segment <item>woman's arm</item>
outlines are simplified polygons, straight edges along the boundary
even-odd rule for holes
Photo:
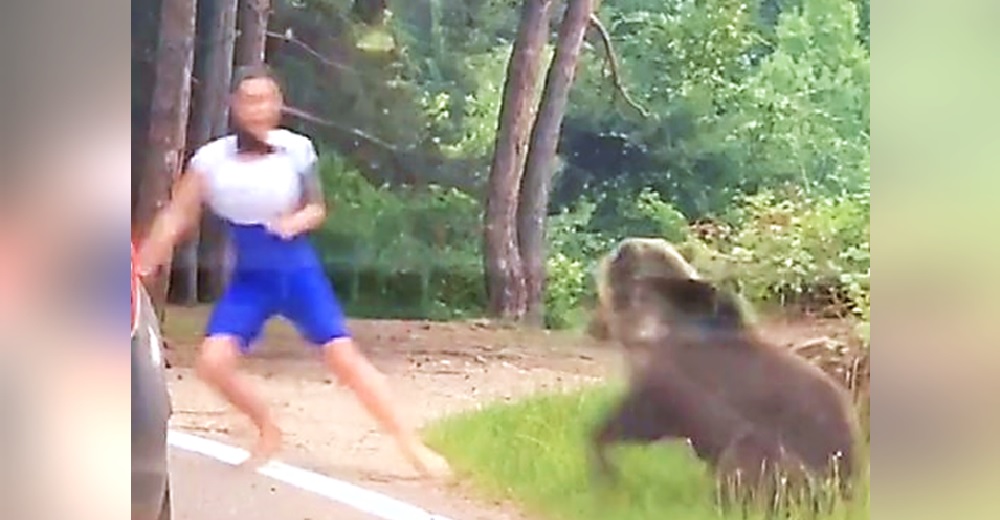
[[[305,152],[305,165],[300,173],[302,177],[302,197],[301,202],[297,210],[283,216],[269,226],[274,233],[287,239],[320,227],[325,221],[327,217],[327,206],[318,171],[318,159],[313,145],[309,142]]]
[[[320,226],[325,222],[327,215],[326,203],[319,177],[317,163],[313,162],[307,171],[303,173],[303,188],[302,205],[300,209],[289,216],[285,225],[295,234],[310,231]]]
[[[165,208],[158,213],[147,236],[141,242],[138,255],[140,274],[146,276],[168,262],[176,245],[197,226],[200,221],[202,201],[202,178],[197,172],[192,170],[182,175],[175,186],[172,199]]]

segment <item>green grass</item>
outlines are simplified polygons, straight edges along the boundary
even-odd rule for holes
[[[654,446],[617,448],[613,456],[624,474],[619,483],[606,488],[597,487],[591,478],[585,443],[592,426],[617,396],[617,390],[611,387],[591,389],[579,393],[541,396],[510,404],[493,405],[478,411],[452,416],[430,426],[425,433],[429,443],[446,455],[460,475],[470,480],[485,498],[511,499],[529,513],[551,520],[695,520],[723,518],[712,503],[715,488],[707,467],[693,456],[685,445],[664,443]],[[862,502],[842,506],[822,520],[865,520],[869,519],[868,492]]]

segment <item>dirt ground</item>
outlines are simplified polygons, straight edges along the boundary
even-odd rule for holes
[[[407,418],[420,426],[447,414],[472,409],[497,400],[511,400],[535,392],[548,392],[592,384],[617,373],[621,368],[618,353],[575,332],[524,331],[493,326],[483,322],[352,321],[351,328],[358,342],[387,378]],[[447,486],[421,481],[398,455],[388,437],[382,434],[349,392],[324,371],[315,353],[283,322],[274,319],[245,365],[248,375],[270,402],[286,434],[282,460],[372,488],[459,520],[496,520],[525,518],[509,504],[485,503],[463,486]],[[169,309],[164,328],[170,346],[171,390],[175,409],[173,428],[246,446],[253,440],[254,429],[193,376],[191,366],[206,314],[205,308]],[[843,337],[848,331],[837,321],[781,320],[767,324],[766,334],[780,343],[795,343],[821,336]]]

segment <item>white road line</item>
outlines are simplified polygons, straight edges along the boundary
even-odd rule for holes
[[[413,505],[367,489],[317,473],[280,462],[272,461],[257,470],[257,473],[341,503],[384,520],[451,520],[445,517],[432,514],[425,510]],[[236,465],[247,459],[248,451],[209,439],[171,430],[168,434],[168,442],[172,447],[206,456],[231,465]]]

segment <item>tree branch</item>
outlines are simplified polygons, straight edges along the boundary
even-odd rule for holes
[[[333,61],[328,58],[305,42],[295,37],[290,27],[285,33],[280,33],[272,31],[267,31],[265,35],[269,38],[281,40],[294,45],[298,47],[325,65],[332,68],[345,71],[354,71],[354,68],[344,64]]]
[[[616,92],[622,97],[627,104],[635,110],[643,117],[649,117],[649,112],[635,101],[627,91],[621,78],[618,59],[614,51],[610,35],[606,28],[595,13],[590,15],[589,23],[599,34],[605,52],[606,66],[610,71]]]
[[[393,184],[423,185],[432,184],[456,188],[471,195],[478,195],[482,187],[472,173],[478,160],[451,160],[422,152],[413,146],[401,148],[360,130],[342,125],[298,108],[286,105],[284,110],[286,114],[328,129],[330,137],[342,153],[349,155],[366,179],[374,185]]]
[[[333,128],[340,132],[347,134],[358,140],[373,144],[378,147],[394,153],[404,152],[410,150],[401,150],[397,147],[393,145],[383,141],[376,137],[355,128],[346,127],[333,121],[322,118],[305,110],[291,106],[285,105],[282,110],[287,114],[312,123]]]

